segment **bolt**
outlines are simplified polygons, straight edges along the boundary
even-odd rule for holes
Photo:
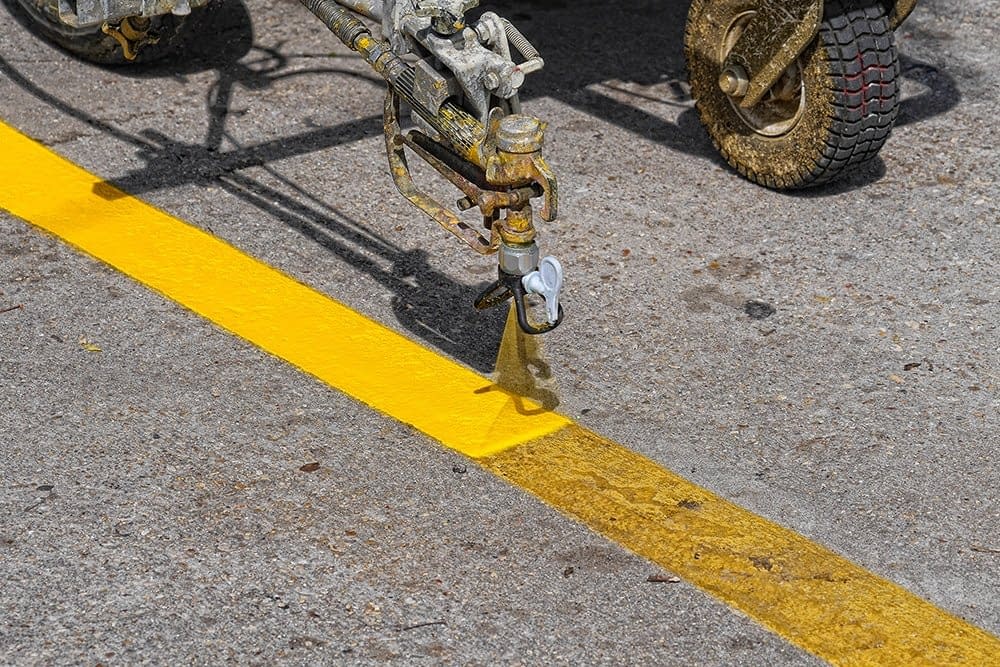
[[[485,76],[483,82],[485,87],[489,90],[495,90],[500,87],[501,81],[499,76],[496,72],[490,71]]]
[[[725,68],[721,74],[719,80],[719,88],[726,94],[732,97],[740,98],[745,96],[749,87],[749,80],[748,75],[745,69],[738,65],[732,65]]]

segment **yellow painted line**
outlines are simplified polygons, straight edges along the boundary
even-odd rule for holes
[[[660,565],[728,603],[790,641],[836,665],[908,666],[1000,665],[1000,639],[957,618],[800,535],[737,506],[609,440],[573,424],[555,434],[481,460],[481,464],[514,485],[527,490],[614,541]]]
[[[0,207],[52,233],[234,333],[388,415],[412,425],[446,445],[477,459],[482,466],[580,521],[605,536],[694,583],[790,641],[837,665],[998,665],[999,640],[801,536],[730,503],[633,452],[499,388],[494,383],[398,335],[191,226],[116,190],[8,127],[0,124]]]
[[[376,409],[410,425],[442,443],[474,458],[553,432],[568,424],[568,420],[512,395],[477,374],[417,344],[300,283],[218,239],[116,189],[6,125],[0,124],[0,183],[4,189],[0,207],[53,234],[204,317]]]

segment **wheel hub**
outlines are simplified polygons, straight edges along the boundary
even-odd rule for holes
[[[748,128],[762,136],[772,138],[780,137],[791,131],[798,123],[804,112],[806,104],[805,88],[800,62],[796,61],[781,77],[758,104],[748,108],[741,106],[739,101],[745,94],[750,81],[747,73],[736,67],[727,68],[720,74],[719,87],[726,94],[733,109]],[[740,37],[755,15],[753,10],[736,16],[727,31],[720,48],[718,63],[724,63]]]

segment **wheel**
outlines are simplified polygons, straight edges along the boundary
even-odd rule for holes
[[[819,34],[756,107],[744,109],[720,88],[721,65],[754,15],[760,0],[694,0],[688,16],[685,45],[691,91],[702,122],[721,155],[746,178],[773,189],[803,188],[830,182],[875,156],[887,140],[898,112],[900,67],[887,9],[881,2],[850,0],[827,0]]]
[[[183,17],[168,15],[151,18],[151,31],[159,37],[157,44],[147,44],[138,51],[137,58],[133,61],[126,60],[118,43],[110,36],[103,33],[100,27],[74,28],[61,22],[58,17],[58,0],[3,0],[13,8],[33,31],[68,51],[89,61],[106,65],[151,62],[169,54],[184,22]]]

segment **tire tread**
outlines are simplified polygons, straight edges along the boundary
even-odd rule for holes
[[[811,158],[804,156],[802,161],[779,173],[763,173],[751,170],[745,162],[728,152],[719,138],[709,131],[713,142],[724,158],[747,179],[774,189],[800,189],[829,183],[875,157],[889,138],[899,110],[899,85],[900,67],[889,15],[884,3],[868,0],[826,0],[816,48],[820,50],[829,96],[826,108],[827,116],[826,135]],[[709,12],[713,0],[693,0],[691,15],[702,16]],[[690,45],[696,42],[696,34],[690,20],[685,30],[685,44]],[[706,127],[711,127],[710,112],[698,101],[699,112]]]
[[[827,0],[824,19],[819,34],[821,46],[826,52],[830,77],[829,83],[833,97],[830,133],[823,154],[817,158],[815,167],[802,182],[791,187],[806,187],[827,183],[841,176],[843,172],[874,158],[890,136],[899,108],[898,80],[900,68],[889,17],[881,4],[858,5],[850,0]]]

